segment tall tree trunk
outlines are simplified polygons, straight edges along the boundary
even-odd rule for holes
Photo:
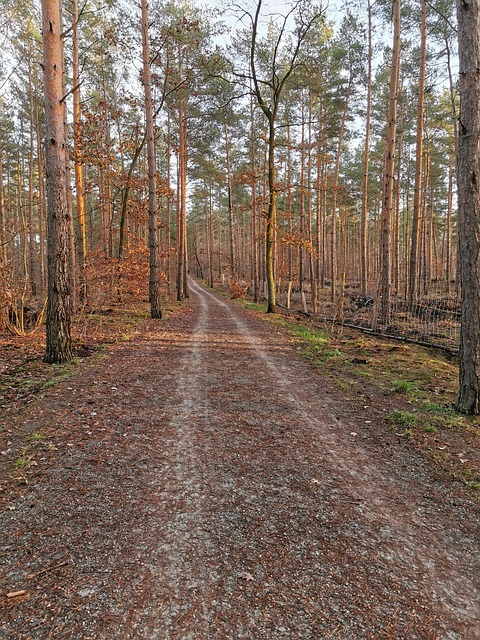
[[[480,67],[480,0],[457,0],[459,54],[460,120],[459,130],[458,165],[460,278],[462,299],[460,349],[459,392],[457,402],[457,409],[465,413],[476,414],[480,413],[480,324],[477,319],[480,306],[480,156],[478,152],[480,141],[480,75],[477,71]]]
[[[365,139],[363,165],[362,200],[360,231],[360,250],[361,282],[360,287],[362,296],[366,298],[367,292],[367,232],[368,210],[368,192],[369,170],[370,139],[371,133],[371,106],[372,84],[372,27],[371,0],[367,0],[367,13],[368,27],[367,36],[368,40],[367,51],[367,63],[368,67],[367,84],[366,116]]]
[[[7,265],[7,242],[6,235],[5,212],[5,207],[3,181],[3,152],[2,141],[0,138],[0,270],[5,276],[0,279],[0,330],[4,330],[8,323],[8,309],[6,285],[7,283],[6,273]]]
[[[314,22],[321,14],[316,12],[306,21],[301,23],[296,36],[296,41],[292,47],[293,51],[289,61],[284,65],[277,65],[276,57],[287,19],[292,16],[292,10],[284,17],[284,21],[274,52],[272,68],[272,74],[267,81],[259,81],[257,74],[256,54],[259,17],[262,5],[262,0],[258,0],[252,27],[250,46],[250,69],[252,76],[254,91],[258,103],[266,117],[268,124],[268,207],[266,221],[265,266],[268,294],[267,313],[276,313],[276,299],[274,265],[274,259],[276,239],[276,228],[278,187],[275,181],[275,133],[276,120],[283,90],[297,64],[297,58],[302,44]],[[266,89],[269,100],[265,101],[264,94]],[[287,69],[280,74],[279,68]]]
[[[5,267],[7,260],[7,245],[6,230],[5,207],[5,202],[3,182],[3,141],[0,139],[0,264]]]
[[[33,62],[31,52],[31,45],[29,45],[29,59],[28,82],[29,104],[29,180],[28,211],[28,235],[29,277],[31,293],[35,297],[37,292],[36,273],[35,247],[36,243],[36,235],[34,227],[34,124],[34,105],[32,73]]]
[[[455,88],[452,72],[451,63],[451,55],[449,43],[447,38],[445,38],[445,42],[447,55],[447,64],[449,80],[449,89],[451,105],[452,119],[454,134],[453,138],[454,142],[454,157],[458,159],[458,142],[459,138],[458,131],[458,119],[456,103]],[[457,252],[456,259],[456,267],[453,271],[455,275],[455,287],[458,292],[459,286],[459,275],[460,271],[459,264],[459,252]],[[458,186],[458,161],[455,164],[455,172],[456,182]],[[453,179],[450,183],[450,199],[453,200]]]
[[[390,317],[391,273],[391,225],[393,205],[394,164],[397,117],[397,106],[400,56],[400,0],[394,0],[394,32],[389,94],[389,106],[385,152],[384,176],[381,223],[381,323],[388,324]]]
[[[143,81],[145,97],[146,131],[148,174],[148,196],[149,222],[148,233],[150,258],[149,285],[150,313],[152,318],[162,318],[159,285],[158,248],[158,218],[156,196],[156,160],[151,81],[148,24],[148,17],[147,0],[141,0],[142,28]]]
[[[224,122],[225,146],[226,167],[227,175],[227,195],[228,217],[229,240],[230,273],[232,278],[235,278],[236,274],[235,238],[234,230],[233,215],[232,188],[230,157],[230,145],[228,137],[228,130],[226,122]]]
[[[394,226],[393,269],[393,280],[395,293],[398,293],[400,284],[400,212],[401,190],[401,177],[403,150],[403,132],[398,136],[397,153],[397,158],[396,181],[395,185]],[[400,123],[403,124],[403,109],[402,107],[400,118]]]
[[[318,302],[317,281],[314,260],[313,232],[312,201],[312,112],[313,100],[311,88],[309,86],[309,106],[308,111],[309,115],[308,124],[308,142],[307,165],[308,169],[307,178],[307,220],[308,224],[307,231],[308,231],[309,265],[311,293],[312,314],[317,314]]]
[[[426,0],[421,0],[421,40],[417,114],[416,151],[415,181],[412,226],[412,232],[411,247],[409,269],[409,285],[408,294],[409,304],[412,306],[417,296],[419,276],[419,236],[421,209],[422,179],[423,149],[424,102],[426,61]]]
[[[448,189],[447,202],[447,213],[445,235],[445,289],[448,294],[450,292],[451,284],[450,285],[452,274],[452,258],[451,254],[452,250],[452,220],[453,198],[453,163],[452,152],[450,152],[449,163]]]
[[[298,247],[299,273],[299,284],[300,292],[303,293],[304,289],[305,272],[304,257],[305,229],[305,143],[305,116],[304,93],[302,89],[301,94],[301,131],[300,154],[300,218],[299,222],[300,232],[300,241]]]
[[[275,183],[275,126],[273,116],[269,121],[268,154],[268,184],[269,196],[266,227],[265,264],[268,295],[267,313],[276,313],[276,296],[275,285],[274,262],[274,250],[276,233],[277,203],[277,198],[278,192]]]
[[[180,131],[180,157],[181,179],[181,188],[180,192],[181,198],[181,232],[183,248],[182,252],[183,288],[183,298],[189,298],[188,275],[188,256],[187,233],[187,156],[188,152],[187,145],[187,127],[186,104],[182,100],[182,107],[180,111],[181,124]]]
[[[71,246],[71,222],[67,199],[66,168],[66,150],[67,144],[64,125],[65,107],[63,88],[63,59],[61,7],[59,0],[42,0],[42,31],[44,64],[43,69],[46,118],[46,156],[48,219],[48,300],[46,318],[46,346],[45,361],[51,363],[61,363],[71,360],[73,356],[71,334],[72,297],[72,286],[70,250]]]
[[[72,295],[71,299],[72,311],[72,315],[77,307],[77,291],[75,275],[76,271],[75,239],[73,213],[72,192],[70,170],[69,143],[68,145],[69,135],[69,130],[67,109],[65,105],[64,112],[64,124],[65,154],[66,176],[67,204],[70,229],[68,236],[70,243],[69,256],[70,266],[69,268],[70,284]],[[63,34],[62,36],[62,77],[63,85],[62,90],[63,94],[66,98],[66,88],[64,70],[65,72],[65,53],[63,45]],[[61,25],[61,33],[64,34],[64,29],[62,9],[60,9]]]
[[[209,186],[208,219],[209,248],[209,285],[212,289],[214,286],[214,232],[213,209],[213,190],[211,182]]]
[[[83,171],[81,113],[79,59],[79,47],[78,24],[79,19],[78,8],[78,0],[72,0],[72,27],[73,69],[73,130],[74,152],[76,207],[78,235],[78,257],[79,297],[81,302],[85,302],[87,294],[86,272],[85,268],[87,251],[86,234],[85,203],[85,191]]]
[[[38,101],[36,101],[35,108],[35,123],[38,164],[38,219],[39,241],[39,267],[40,285],[42,293],[45,292],[46,284],[45,246],[46,207],[45,196],[45,166],[44,147],[42,139]],[[38,90],[38,77],[35,75],[35,86]]]
[[[251,230],[252,256],[252,267],[253,289],[254,302],[258,302],[259,297],[258,257],[257,222],[257,187],[255,148],[255,118],[253,102],[253,97],[251,97],[250,104],[250,117],[251,121],[250,134],[251,180],[252,213]]]
[[[177,257],[176,280],[176,295],[177,301],[181,301],[183,298],[183,250],[184,246],[183,239],[183,227],[181,205],[181,169],[180,150],[177,154],[176,182],[177,186],[176,211],[176,243]]]
[[[166,217],[166,250],[167,258],[166,262],[167,288],[168,296],[170,299],[172,286],[171,279],[172,274],[171,261],[172,226],[171,213],[171,195],[170,191],[171,175],[171,133],[170,110],[167,108],[167,136],[166,159],[167,186]]]
[[[332,280],[331,289],[331,300],[334,304],[336,298],[337,274],[338,269],[337,246],[337,209],[339,182],[339,173],[342,147],[345,129],[346,119],[348,112],[350,94],[353,78],[351,75],[345,97],[344,105],[340,127],[334,170],[334,177],[332,205],[331,240],[330,258],[331,266],[331,276]]]
[[[177,202],[177,300],[181,300],[188,296],[188,281],[187,277],[188,267],[187,254],[186,199],[186,174],[187,166],[186,107],[183,98],[180,98],[178,107],[179,119],[179,148],[178,153]]]

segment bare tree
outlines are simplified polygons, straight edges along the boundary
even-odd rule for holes
[[[44,92],[46,119],[46,170],[48,221],[47,257],[48,271],[48,299],[46,319],[46,346],[45,361],[51,363],[62,363],[72,359],[71,321],[73,293],[71,267],[71,217],[67,201],[66,158],[67,142],[65,136],[65,104],[63,88],[63,50],[61,4],[60,0],[42,0],[42,20]]]
[[[462,302],[461,319],[459,387],[457,408],[461,413],[480,414],[480,325],[479,320],[480,298],[480,157],[478,151],[480,140],[480,76],[478,72],[480,65],[480,0],[457,0],[459,56],[460,70],[459,78],[460,98],[458,161],[459,250],[460,254],[460,278]]]
[[[322,12],[303,13],[305,9],[301,0],[295,3],[288,13],[282,17],[280,26],[278,30],[267,72],[261,78],[257,54],[257,47],[259,22],[262,5],[262,0],[258,0],[255,15],[250,17],[252,21],[252,27],[250,45],[250,68],[254,94],[268,122],[268,208],[266,214],[266,252],[265,260],[268,295],[267,313],[272,313],[276,312],[274,261],[274,250],[276,235],[276,224],[278,187],[276,183],[275,161],[276,139],[276,122],[282,94],[287,82],[299,64],[299,55],[301,47],[315,21],[320,18]],[[287,24],[292,17],[296,17],[297,23],[294,42],[289,50],[287,60],[283,59],[281,54],[283,42],[286,37]]]

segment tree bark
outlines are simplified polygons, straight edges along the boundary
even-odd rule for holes
[[[142,26],[143,81],[145,97],[146,131],[148,178],[148,194],[149,226],[148,231],[150,258],[149,286],[150,313],[152,318],[162,318],[159,287],[158,244],[158,236],[157,232],[158,220],[156,197],[156,160],[151,81],[150,60],[148,26],[148,15],[147,0],[141,0]]]
[[[35,251],[36,239],[36,235],[34,227],[34,125],[34,103],[32,73],[33,62],[31,48],[31,44],[29,45],[28,74],[29,114],[29,175],[28,182],[29,186],[28,205],[28,237],[29,279],[32,296],[35,297],[37,292]]]
[[[236,267],[235,242],[233,215],[232,187],[230,157],[230,145],[228,137],[228,132],[227,123],[224,121],[225,147],[227,179],[227,195],[228,217],[229,241],[230,275],[235,280],[237,268]]]
[[[421,214],[423,148],[424,93],[425,89],[426,53],[426,0],[421,0],[421,34],[420,67],[418,91],[417,121],[416,142],[416,154],[415,177],[412,230],[411,247],[409,269],[409,284],[408,295],[410,307],[413,304],[418,294],[419,271],[419,234]]]
[[[71,360],[73,356],[71,333],[72,300],[72,286],[70,250],[71,246],[71,222],[67,199],[66,168],[66,145],[64,121],[65,109],[63,90],[63,54],[61,8],[59,0],[42,0],[42,31],[44,62],[44,89],[46,120],[46,159],[48,222],[47,258],[48,268],[48,300],[46,318],[46,346],[45,361],[49,363],[61,363]]]
[[[367,36],[368,40],[367,51],[367,63],[368,67],[367,86],[366,116],[365,137],[363,165],[362,200],[360,231],[361,295],[366,298],[367,292],[367,233],[368,199],[369,163],[370,147],[371,125],[371,107],[372,85],[372,27],[371,0],[367,0],[367,13],[368,27]]]
[[[254,302],[258,302],[259,297],[258,258],[257,231],[257,193],[256,184],[257,180],[256,173],[255,142],[255,116],[253,104],[253,98],[250,99],[250,115],[251,119],[250,142],[251,168],[251,182],[252,210],[251,232],[252,254],[252,267],[253,289]]]
[[[78,239],[79,297],[81,302],[85,302],[87,294],[86,274],[85,270],[87,250],[86,237],[85,206],[85,190],[83,172],[80,94],[79,53],[78,28],[79,15],[78,12],[78,0],[72,0],[72,15],[73,91],[73,130],[75,179]]]
[[[393,205],[394,165],[397,117],[397,106],[400,51],[400,0],[394,0],[394,32],[389,94],[389,108],[385,149],[384,178],[381,223],[381,323],[388,324],[390,317],[391,271],[391,225]]]
[[[7,246],[6,231],[5,208],[3,180],[3,143],[0,139],[0,264],[5,267],[7,260]]]
[[[276,231],[277,203],[277,190],[275,184],[275,122],[273,116],[269,121],[268,162],[268,179],[269,197],[266,228],[266,276],[268,292],[268,296],[267,313],[276,313],[275,273],[274,275],[274,250]]]
[[[480,413],[480,324],[478,320],[480,305],[480,156],[478,151],[480,142],[480,49],[480,0],[457,0],[459,59],[460,117],[459,121],[458,178],[459,233],[461,305],[460,363],[457,408],[462,413],[475,414]]]

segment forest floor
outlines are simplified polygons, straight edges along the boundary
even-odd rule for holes
[[[355,336],[357,355],[352,357],[352,338],[343,332],[332,339],[316,329],[280,318],[261,321],[256,312],[192,283],[192,299],[163,322],[132,314],[122,339],[99,351],[90,339],[79,345],[79,363],[53,369],[39,363],[37,344],[1,344],[3,383],[0,388],[2,512],[0,542],[0,639],[236,639],[477,639],[480,635],[478,456],[478,423],[454,417],[446,401],[451,370],[426,351],[414,353],[435,376],[424,381],[440,401],[427,401],[425,387],[402,374],[417,367],[408,347]],[[103,319],[116,327],[114,310]],[[106,342],[110,332],[96,340]]]

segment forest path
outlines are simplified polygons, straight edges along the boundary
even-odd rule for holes
[[[107,358],[46,394],[14,419],[51,434],[58,451],[38,462],[38,476],[2,516],[0,576],[5,592],[25,589],[25,596],[3,598],[0,639],[131,639],[254,640],[469,638],[480,638],[478,513],[462,491],[448,487],[433,476],[429,465],[398,445],[385,426],[372,420],[364,407],[349,407],[325,378],[292,350],[288,337],[241,308],[191,281],[192,298],[184,310],[129,343],[115,346]]]

